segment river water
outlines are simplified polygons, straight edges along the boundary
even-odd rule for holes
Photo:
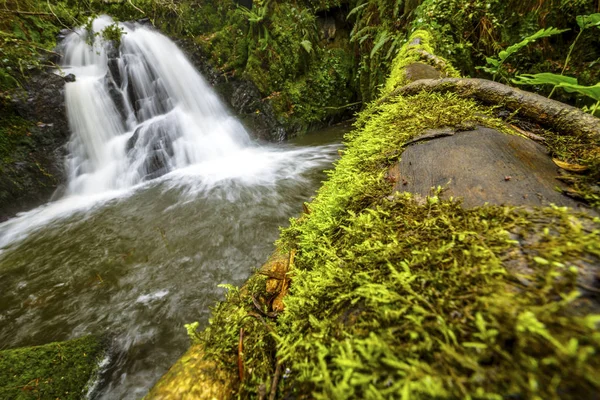
[[[77,81],[67,85],[67,103],[72,133],[69,160],[69,187],[65,197],[0,224],[0,349],[62,341],[88,334],[105,335],[111,339],[111,353],[90,397],[105,399],[140,399],[189,345],[183,324],[198,321],[206,325],[211,305],[224,296],[219,283],[239,285],[268,258],[280,227],[302,211],[302,202],[308,200],[324,178],[323,170],[333,165],[345,127],[331,129],[287,144],[263,146],[254,143],[246,131],[225,109],[199,76],[183,60],[179,71],[170,71],[168,63],[159,67],[136,55],[164,51],[176,58],[181,56],[169,40],[148,28],[126,25],[122,41],[118,79],[104,67],[107,57],[102,48],[89,51],[82,42],[71,43],[64,53],[81,51],[63,66],[77,74]],[[184,86],[163,74],[186,74]],[[138,50],[149,43],[159,43],[166,48]],[[112,21],[103,17],[96,24],[107,27]],[[122,94],[121,103],[114,99],[115,88]],[[146,84],[139,79],[142,73],[149,75]],[[82,40],[83,32],[67,40]]]

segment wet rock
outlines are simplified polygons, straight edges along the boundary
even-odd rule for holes
[[[43,71],[32,76],[14,95],[12,102],[3,106],[1,113],[17,121],[20,128],[3,127],[12,134],[17,136],[21,139],[9,149],[10,156],[0,160],[0,222],[19,212],[39,205],[49,200],[56,189],[66,181],[64,158],[67,152],[66,147],[70,134],[64,103],[64,89],[65,83],[72,80],[73,76],[61,77],[51,72]]]
[[[329,42],[334,40],[336,35],[337,30],[336,25],[336,21],[334,17],[330,16],[318,16],[317,19],[317,25],[319,28],[320,34],[320,38]]]

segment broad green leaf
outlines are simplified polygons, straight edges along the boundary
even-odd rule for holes
[[[562,83],[573,85],[577,85],[578,83],[577,79],[572,77],[566,76],[550,73],[542,73],[538,74],[523,74],[515,77],[518,78],[512,81],[517,84],[533,85],[546,84],[559,85]]]
[[[587,86],[577,85],[562,83],[557,86],[562,88],[566,91],[572,93],[576,92],[587,96],[597,101],[600,101],[600,82],[593,86]]]
[[[309,42],[311,41],[304,39],[306,40],[302,40],[300,44],[304,49],[306,52],[310,54],[313,50],[312,42]]]
[[[600,13],[594,13],[596,14],[586,15],[581,15],[576,17],[577,23],[582,30],[592,27],[596,26],[600,26]]]
[[[530,43],[542,38],[548,37],[562,33],[568,31],[568,29],[562,30],[552,27],[540,30],[536,33],[532,35],[527,37],[520,42],[509,47],[506,50],[499,53],[499,57],[501,61],[505,60],[511,55],[515,53]]]
[[[492,58],[488,57],[487,59],[486,57],[486,62],[491,65],[497,67],[500,65],[500,62],[494,58]]]

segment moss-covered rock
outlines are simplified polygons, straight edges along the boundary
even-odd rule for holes
[[[105,350],[104,346],[98,338],[90,336],[63,342],[59,342],[38,346],[5,350],[0,351],[0,399],[80,399],[84,396],[104,354]]]

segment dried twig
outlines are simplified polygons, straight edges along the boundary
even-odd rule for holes
[[[238,365],[239,377],[240,381],[243,381],[244,377],[243,353],[243,343],[244,329],[240,328],[239,340],[238,347]]]
[[[255,307],[261,314],[268,317],[273,318],[277,317],[278,314],[275,312],[268,312],[263,310],[263,305],[258,301],[254,295],[252,295],[252,300]]]
[[[277,388],[282,370],[282,365],[279,361],[279,359],[277,359],[277,363],[275,373],[274,375],[270,393],[269,400],[275,400],[277,391]]]

